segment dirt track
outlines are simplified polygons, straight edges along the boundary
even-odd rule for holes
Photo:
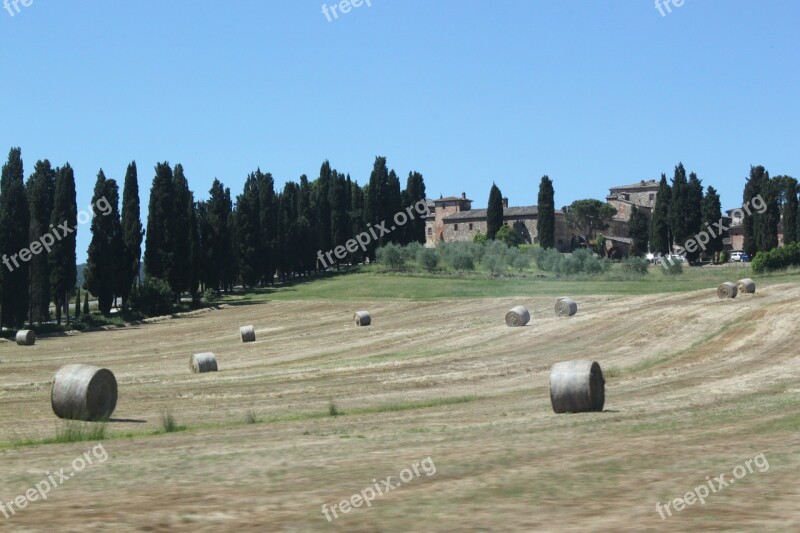
[[[40,339],[33,348],[0,343],[0,407],[5,415],[0,440],[52,437],[58,423],[49,406],[50,379],[62,364],[80,362],[110,367],[119,381],[120,397],[110,435],[134,434],[104,441],[109,460],[89,468],[6,521],[0,513],[0,530],[103,531],[793,531],[800,522],[799,335],[800,286],[778,284],[730,301],[718,301],[713,290],[666,296],[580,298],[578,315],[567,320],[554,317],[554,298],[470,300],[427,302],[286,302],[246,305],[114,330]],[[605,413],[553,415],[547,390],[549,366],[569,358],[592,358],[608,373]],[[94,442],[13,447],[1,450],[0,500],[8,502],[94,445]],[[332,505],[430,456],[437,474],[421,477],[328,524],[321,510],[322,504]],[[770,470],[753,473],[662,522],[654,504],[674,498],[763,452]],[[213,350],[221,372],[194,376],[187,368],[190,354]],[[527,305],[534,316],[528,328],[509,329],[502,317],[515,304]],[[188,431],[155,436],[165,407]],[[350,321],[354,310],[370,309],[374,325],[356,329]],[[238,340],[238,325],[255,324],[258,342],[244,345]],[[244,424],[246,412],[254,411],[262,423]],[[345,416],[326,416],[332,401]]]

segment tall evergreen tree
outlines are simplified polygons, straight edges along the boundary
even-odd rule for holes
[[[191,260],[190,285],[189,290],[195,300],[201,283],[202,275],[202,249],[200,239],[200,228],[198,210],[198,203],[194,201],[194,195],[191,194],[192,205],[189,207],[190,211],[190,222]]]
[[[312,223],[313,217],[311,204],[312,194],[312,188],[306,175],[301,175],[297,198],[297,220],[296,224],[297,230],[297,245],[299,252],[300,260],[300,270],[306,274],[315,269],[317,245],[314,233],[312,229]]]
[[[777,227],[779,215],[777,196],[778,191],[771,187],[769,174],[763,166],[751,166],[750,174],[746,182],[743,196],[744,216],[743,222],[744,238],[744,251],[753,258],[758,251],[767,251],[777,246]],[[755,203],[760,205],[758,201],[763,201],[767,208],[762,214],[755,209],[753,199],[759,197]]]
[[[552,180],[546,175],[541,178],[538,197],[537,231],[539,243],[542,248],[555,248],[555,216],[554,189]]]
[[[20,259],[19,252],[30,245],[29,234],[29,211],[24,182],[23,165],[20,148],[12,148],[9,153],[8,160],[3,166],[0,181],[0,253],[2,253],[2,287],[0,320],[5,327],[22,327],[28,314],[29,292],[29,271],[28,264]]]
[[[331,210],[331,220],[330,225],[332,246],[336,247],[345,244],[350,232],[349,223],[346,186],[347,188],[346,177],[342,174],[334,171],[329,192],[329,202]],[[339,267],[341,260],[337,256],[336,260],[337,268]]]
[[[209,192],[209,198],[205,206],[205,228],[203,240],[204,269],[204,285],[216,291],[227,290],[232,282],[230,278],[232,270],[229,265],[232,254],[232,243],[230,223],[232,210],[230,192],[219,180],[215,179]]]
[[[703,187],[701,182],[695,173],[691,173],[688,182],[686,192],[687,228],[690,236],[689,238],[693,238],[699,234],[701,230],[703,219]],[[693,252],[687,251],[687,259],[691,262],[697,261],[702,250],[698,249]]]
[[[281,279],[285,280],[290,278],[297,268],[299,254],[295,243],[297,238],[296,227],[297,211],[296,213],[298,187],[296,183],[288,181],[279,197],[278,224],[278,264]]]
[[[681,247],[685,247],[686,241],[694,235],[691,230],[690,225],[691,224],[689,212],[688,187],[688,183],[685,170],[681,162],[675,168],[674,176],[672,180],[672,184],[669,219],[670,221],[670,228],[674,243]]]
[[[75,309],[75,321],[79,320],[81,313],[81,307],[80,288],[76,288]]]
[[[106,316],[110,314],[117,286],[116,279],[118,272],[117,265],[121,262],[122,246],[121,226],[119,220],[118,204],[119,198],[117,185],[115,180],[107,180],[101,168],[98,174],[92,200],[94,215],[91,225],[92,238],[89,246],[87,262],[84,272],[86,289],[98,298],[98,310]],[[111,212],[106,215],[97,207],[105,202],[111,206]]]
[[[150,193],[144,255],[145,271],[148,277],[158,278],[168,282],[173,278],[172,272],[175,265],[175,257],[173,237],[175,233],[174,229],[175,221],[175,190],[172,170],[168,162],[156,164],[154,177]]]
[[[122,301],[123,310],[127,309],[127,305],[133,285],[140,278],[141,246],[144,234],[140,218],[140,205],[137,168],[134,160],[128,165],[124,182],[122,204],[122,260],[119,270],[119,291]]]
[[[756,220],[756,234],[758,237],[757,244],[758,250],[768,251],[778,247],[778,227],[780,223],[780,219],[781,211],[779,203],[780,190],[777,182],[773,179],[769,179],[768,175],[764,183],[761,195],[767,207],[765,211],[761,214],[757,213]]]
[[[30,261],[30,322],[47,322],[50,318],[49,306],[51,298],[48,250],[42,246],[41,238],[51,231],[50,225],[53,208],[55,184],[55,172],[48,160],[36,162],[34,170],[26,185],[30,216],[29,223],[29,241],[32,254]]]
[[[258,181],[255,174],[251,173],[245,181],[243,193],[237,196],[236,205],[236,211],[238,235],[237,244],[239,251],[240,269],[243,287],[255,287],[260,280],[260,248],[262,240],[260,228],[260,211]]]
[[[171,239],[174,255],[173,266],[169,282],[176,295],[176,301],[179,300],[180,294],[190,290],[192,260],[191,253],[191,234],[190,217],[194,202],[192,193],[190,189],[181,164],[176,164],[173,173],[174,201],[174,218],[173,233]]]
[[[403,204],[404,208],[410,206],[415,205],[420,201],[426,200],[426,190],[423,177],[421,173],[415,171],[409,173],[407,180],[406,187],[403,193]],[[425,219],[416,211],[411,211],[415,214],[413,220],[409,220],[404,227],[404,244],[408,244],[414,242],[425,243]]]
[[[399,232],[394,221],[394,216],[403,210],[401,188],[399,178],[394,170],[390,170],[387,185],[387,203],[385,211],[386,228],[390,230],[389,235],[385,235],[382,244],[388,242],[401,243],[402,239],[402,227]]]
[[[672,191],[667,181],[666,175],[662,173],[651,222],[650,247],[653,253],[667,254],[671,252],[672,241],[670,231],[670,223],[669,216]]]
[[[789,176],[783,176],[784,190],[783,215],[783,222],[784,244],[794,243],[798,242],[798,196],[797,181],[793,178]]]
[[[724,236],[716,226],[722,219],[720,198],[714,187],[709,186],[703,201],[703,231],[709,234],[710,240],[706,246],[705,253],[712,256],[715,262],[719,262],[719,256],[724,248]]]
[[[56,308],[57,320],[60,325],[60,310],[64,307],[67,324],[69,321],[69,304],[77,279],[76,254],[77,206],[74,173],[68,162],[64,167],[60,168],[56,180],[54,199],[54,204],[50,221],[51,226],[55,227],[60,237],[56,240],[49,255],[50,287]],[[62,225],[75,230],[62,236],[63,231],[58,228]]]
[[[331,198],[330,191],[335,174],[330,165],[329,161],[325,160],[320,169],[320,173],[316,185],[316,194],[314,203],[314,207],[318,224],[318,249],[325,251],[332,249],[334,245],[332,240],[331,219]],[[288,191],[284,188],[284,193]]]
[[[646,209],[640,209],[634,204],[631,209],[631,213],[628,226],[629,232],[629,236],[633,241],[630,253],[632,255],[639,256],[645,254],[648,250],[650,231],[650,216]]]
[[[389,203],[389,173],[385,157],[376,157],[371,174],[365,197],[365,221],[367,226],[379,224],[388,218],[387,207]],[[377,247],[387,242],[385,234],[375,242],[372,242],[368,245],[367,254],[370,260],[374,260]]]
[[[496,233],[503,225],[503,205],[502,194],[499,188],[493,183],[488,200],[487,217],[487,238],[492,240],[495,239]]]
[[[260,229],[262,237],[261,248],[261,280],[263,284],[273,284],[277,257],[276,249],[277,235],[277,202],[274,187],[274,179],[270,173],[262,173],[259,168],[255,173],[259,186]]]

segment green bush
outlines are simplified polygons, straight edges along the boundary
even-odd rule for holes
[[[376,251],[376,257],[378,261],[386,265],[390,270],[399,271],[404,269],[406,260],[406,254],[401,246],[392,243],[388,243]]]
[[[132,310],[139,312],[146,316],[157,316],[171,314],[173,307],[173,301],[174,295],[170,286],[166,281],[156,278],[147,278],[143,284],[134,286],[130,298],[130,305]]]
[[[623,260],[621,264],[622,271],[634,275],[646,275],[649,267],[646,259],[639,257],[630,257]]]
[[[516,247],[519,243],[519,238],[516,232],[511,227],[507,225],[503,225],[497,232],[494,240],[505,243],[509,247]]]
[[[417,253],[417,263],[428,272],[433,272],[439,267],[439,256],[434,249],[426,248],[422,247]]]
[[[219,297],[218,292],[210,288],[208,288],[202,293],[201,301],[206,304],[210,304],[216,302]]]
[[[669,275],[674,276],[679,275],[683,273],[683,263],[679,261],[669,261],[665,267],[663,262],[662,265],[662,270],[665,275]]]
[[[485,244],[488,240],[485,234],[483,234],[479,231],[474,235],[473,240],[473,242],[477,244]]]
[[[526,269],[529,268],[531,260],[531,255],[522,250],[518,249],[513,249],[507,258],[509,265],[517,269],[521,272]]]
[[[787,245],[773,249],[767,252],[758,252],[752,262],[752,269],[754,273],[759,274],[772,271],[785,269],[791,266],[795,266],[800,265],[800,244],[796,243],[792,243]]]
[[[453,242],[451,243],[442,243],[436,247],[445,263],[455,270],[474,270],[476,264],[482,258],[484,250],[484,246],[468,242]]]

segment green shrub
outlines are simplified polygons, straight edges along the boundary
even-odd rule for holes
[[[493,275],[505,274],[507,267],[506,261],[504,256],[494,253],[488,253],[484,256],[482,264]]]
[[[649,267],[646,259],[639,257],[630,257],[623,260],[621,264],[622,271],[634,275],[646,275]]]
[[[388,243],[376,251],[376,256],[377,260],[387,266],[390,270],[399,271],[404,269],[406,260],[406,254],[401,246],[392,243]]]
[[[400,247],[404,255],[406,261],[415,261],[420,250],[424,248],[422,244],[415,241],[404,246]]]
[[[474,235],[473,240],[473,242],[477,244],[485,244],[488,240],[486,236],[479,231]]]
[[[679,275],[683,273],[683,263],[679,261],[670,261],[666,263],[667,267],[662,261],[662,270],[665,275],[669,275],[674,276]]]
[[[529,268],[531,260],[531,255],[522,250],[514,249],[507,259],[511,267],[518,269],[521,272],[526,269]]]
[[[201,301],[206,304],[211,304],[217,301],[219,297],[218,292],[210,288],[208,288],[202,293]]]
[[[772,271],[785,269],[791,266],[795,266],[800,265],[800,244],[796,243],[792,243],[787,245],[775,248],[767,252],[758,252],[752,262],[752,269],[754,273],[759,274]]]
[[[439,267],[439,256],[434,249],[422,247],[417,253],[417,263],[428,272],[433,272]]]
[[[519,238],[517,234],[512,227],[507,225],[503,225],[497,232],[494,240],[505,243],[509,247],[516,247],[519,243]]]
[[[171,288],[167,282],[160,279],[151,277],[146,279],[141,285],[135,285],[130,296],[130,305],[132,310],[139,312],[146,316],[157,316],[171,314],[173,307],[173,301],[174,295]]]

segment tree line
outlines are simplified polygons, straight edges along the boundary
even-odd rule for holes
[[[83,287],[97,297],[99,311],[108,315],[119,298],[125,311],[138,290],[143,252],[145,282],[159,282],[167,285],[175,301],[184,293],[195,297],[205,290],[228,291],[238,284],[251,288],[321,271],[316,252],[331,250],[371,226],[389,219],[405,207],[425,199],[425,183],[420,172],[410,172],[402,190],[399,175],[388,167],[386,157],[376,157],[368,183],[362,186],[324,161],[315,180],[304,175],[276,191],[273,176],[258,169],[247,176],[242,193],[233,198],[231,192],[218,178],[213,181],[206,200],[196,201],[181,164],[158,163],[155,167],[147,212],[146,229],[140,219],[138,172],[135,161],[128,164],[121,199],[117,181],[106,177],[102,169],[97,173],[92,200],[91,236]],[[78,226],[74,171],[69,165],[53,168],[48,160],[36,162],[33,175],[25,182],[20,148],[12,148],[2,170],[0,185],[0,252],[5,258],[27,248],[44,233],[65,222],[71,229]],[[62,311],[69,321],[69,302],[77,281],[74,231],[16,268],[3,268],[0,281],[0,323],[10,328],[50,320],[50,301],[56,304],[56,319],[60,323]],[[424,242],[424,220],[418,217],[394,231],[336,261],[336,265],[374,260],[376,248],[388,243]],[[101,213],[95,205],[102,200],[111,207]]]

